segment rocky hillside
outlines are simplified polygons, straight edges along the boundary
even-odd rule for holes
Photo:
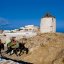
[[[20,57],[16,57],[15,55],[10,56],[6,56],[13,59],[17,58],[16,59],[24,61],[33,63],[34,64],[64,64],[64,35],[59,33],[46,33],[44,34],[39,34],[36,36],[31,38],[25,39],[24,40],[25,44],[26,42],[25,46],[29,48],[29,52],[26,56],[26,54],[21,55]],[[18,41],[22,42],[22,38],[21,40]]]
[[[26,61],[36,64],[64,64],[64,36],[62,34],[58,34],[54,33],[55,34],[49,33],[47,34],[38,34],[37,36],[27,39],[27,41],[26,45],[30,50],[29,55],[24,57],[24,59],[22,60]]]
[[[26,40],[26,45],[29,49],[37,46],[60,46],[58,45],[63,46],[64,46],[64,34],[56,33],[46,33],[42,34],[38,34],[37,36],[30,38]]]

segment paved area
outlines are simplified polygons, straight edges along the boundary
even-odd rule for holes
[[[9,60],[1,59],[0,57],[0,64],[19,64],[19,63]]]

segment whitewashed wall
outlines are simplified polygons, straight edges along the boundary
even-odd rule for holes
[[[56,19],[52,17],[46,17],[41,19],[40,28],[40,32],[43,33],[52,32],[56,32]]]
[[[37,33],[35,32],[21,32],[19,33],[5,33],[6,36],[13,37],[21,36],[30,37],[37,35]]]

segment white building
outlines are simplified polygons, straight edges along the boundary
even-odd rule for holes
[[[40,32],[43,33],[48,33],[52,32],[52,33],[56,32],[56,18],[55,17],[50,15],[50,14],[47,13],[43,18],[41,18],[40,28]]]
[[[33,31],[37,32],[38,31],[38,27],[33,25],[27,25],[26,27],[25,25],[25,30],[30,31],[32,31],[35,32]]]
[[[8,30],[4,30],[3,33],[10,33],[12,31]]]

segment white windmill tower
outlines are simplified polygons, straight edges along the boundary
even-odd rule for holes
[[[56,18],[48,13],[42,18],[41,19],[40,28],[40,32],[43,33],[52,33],[50,32],[55,33],[56,31]]]

